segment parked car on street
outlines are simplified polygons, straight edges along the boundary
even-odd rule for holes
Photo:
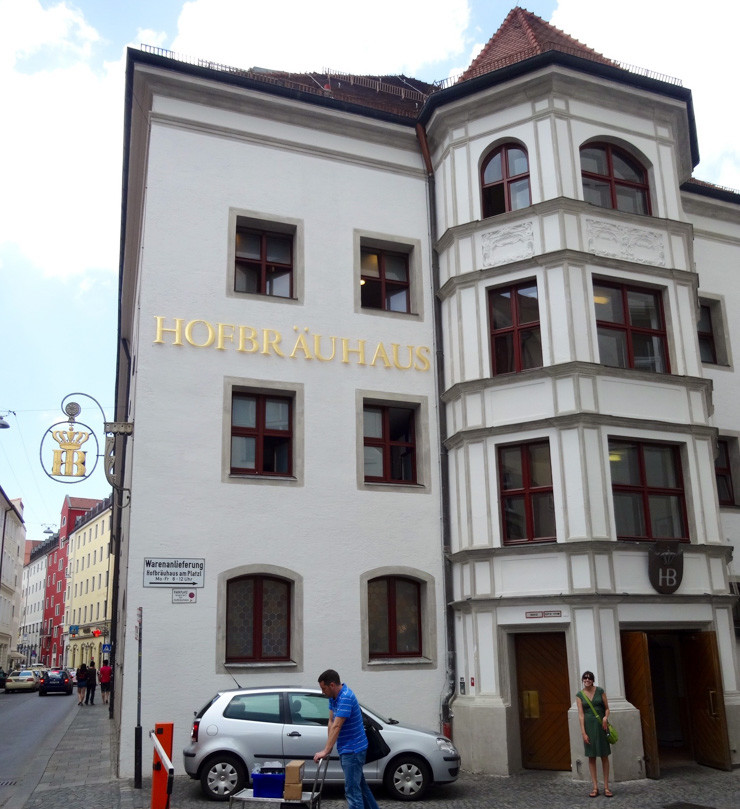
[[[73,694],[73,687],[72,682],[66,670],[59,668],[54,668],[47,671],[42,672],[39,684],[39,696],[45,696],[51,693],[63,693],[69,695]]]
[[[239,689],[219,692],[194,715],[190,744],[183,749],[184,768],[191,778],[200,780],[204,795],[213,800],[224,800],[249,785],[251,771],[265,762],[300,760],[305,762],[304,781],[311,783],[317,770],[312,756],[326,745],[329,709],[328,700],[319,689],[294,687]],[[370,725],[380,732],[390,751],[381,758],[365,765],[364,774],[369,784],[383,784],[392,798],[405,801],[420,800],[433,783],[448,783],[457,780],[461,757],[450,739],[434,731],[405,726],[361,705],[366,726]],[[335,751],[329,761],[325,782],[344,783],[344,778],[338,756]]]
[[[6,673],[0,666],[0,688],[4,688],[6,679]]]
[[[38,679],[33,671],[24,669],[20,670],[16,669],[7,676],[4,688],[6,694],[15,691],[36,691],[38,688]]]

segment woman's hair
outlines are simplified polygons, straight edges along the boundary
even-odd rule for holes
[[[584,671],[582,675],[582,680],[586,677],[590,677],[595,683],[595,677],[592,671]]]

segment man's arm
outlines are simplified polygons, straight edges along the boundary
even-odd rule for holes
[[[326,747],[321,751],[317,752],[314,756],[314,761],[319,762],[320,760],[329,756],[335,744],[342,726],[346,717],[335,717],[330,711],[328,727],[328,737]]]

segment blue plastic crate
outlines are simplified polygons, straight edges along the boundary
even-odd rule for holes
[[[253,789],[253,796],[256,798],[282,798],[284,790],[285,778],[285,773],[252,773]]]

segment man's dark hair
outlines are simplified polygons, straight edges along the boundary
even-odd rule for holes
[[[337,671],[332,669],[328,669],[318,676],[318,683],[324,683],[328,685],[333,683],[341,685],[341,679]]]

